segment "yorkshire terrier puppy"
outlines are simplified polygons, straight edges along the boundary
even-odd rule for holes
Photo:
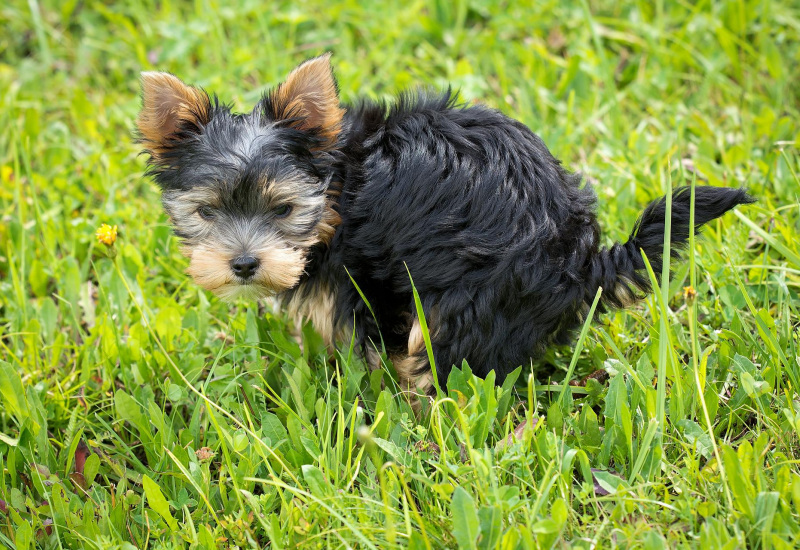
[[[641,250],[657,274],[661,271],[666,206],[664,197],[646,207],[627,242],[601,249],[593,189],[563,167],[529,128],[486,106],[460,106],[449,92],[402,94],[393,106],[364,100],[352,106],[341,105],[328,53],[301,64],[247,114],[234,113],[218,100],[166,73],[142,73],[143,105],[138,121],[139,134],[149,156],[149,172],[163,191],[163,203],[189,262],[188,272],[199,285],[226,300],[277,295],[295,318],[310,320],[329,345],[353,335],[373,368],[378,364],[374,346],[382,341],[404,389],[431,392],[432,375],[413,298],[409,272],[420,295],[430,335],[439,383],[444,387],[450,368],[465,359],[481,377],[494,369],[499,382],[514,368],[540,355],[552,344],[566,343],[584,320],[598,288],[602,286],[601,311],[629,306],[651,290]],[[696,187],[695,229],[738,205],[753,202],[743,189]],[[680,187],[672,198],[671,243],[675,257],[689,239],[690,191]]]

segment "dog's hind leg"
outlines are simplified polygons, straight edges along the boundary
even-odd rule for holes
[[[396,354],[391,357],[393,364],[398,375],[398,381],[401,391],[408,396],[415,412],[419,412],[421,400],[430,398],[434,388],[433,378],[426,350],[421,327],[419,320],[415,318],[409,332],[407,353]]]

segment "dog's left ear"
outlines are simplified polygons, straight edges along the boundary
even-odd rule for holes
[[[286,80],[270,93],[267,104],[270,114],[277,120],[288,120],[291,127],[316,133],[323,141],[321,149],[327,149],[334,146],[341,130],[342,119],[345,111],[340,107],[337,86],[330,63],[331,53],[326,53],[301,64],[290,73]]]

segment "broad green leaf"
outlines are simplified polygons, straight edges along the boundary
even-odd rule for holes
[[[303,476],[313,495],[319,498],[324,498],[330,496],[333,490],[329,482],[325,478],[321,470],[315,466],[306,464],[302,466]]]
[[[182,319],[180,313],[177,308],[171,307],[165,307],[159,311],[156,317],[155,326],[155,330],[164,345],[169,345],[174,338],[181,333]]]
[[[86,460],[84,467],[84,478],[88,488],[94,480],[99,470],[100,466],[100,459],[98,455],[94,453],[91,453]]]
[[[720,449],[723,462],[726,472],[726,477],[732,493],[737,509],[751,519],[754,519],[755,511],[753,499],[753,490],[747,477],[737,454],[730,446],[725,445]]]
[[[167,388],[166,394],[168,399],[173,402],[180,401],[183,397],[183,393],[182,389],[178,384],[170,383]]]
[[[123,390],[118,390],[115,394],[115,405],[117,413],[122,419],[127,421],[134,425],[137,429],[142,430],[146,429],[147,423],[143,414],[141,408],[137,402]]]
[[[593,470],[592,474],[597,485],[608,494],[614,494],[621,487],[628,487],[625,481],[617,475],[608,471],[600,470]]]
[[[9,364],[0,360],[0,393],[3,399],[3,407],[9,409],[12,414],[19,415],[21,419],[27,417],[29,413],[28,405],[20,376],[14,368]]]
[[[288,434],[286,429],[277,416],[272,413],[266,412],[261,415],[261,432],[267,443],[272,447],[277,447],[280,443],[288,438]]]
[[[550,518],[546,518],[536,522],[531,528],[531,532],[535,534],[552,534],[560,532],[561,526],[557,522]]]
[[[14,540],[16,549],[21,550],[26,550],[31,547],[33,540],[33,536],[32,529],[29,523],[24,523],[18,526],[17,525],[14,535]]]
[[[378,436],[385,439],[388,437],[390,429],[390,419],[392,416],[394,408],[394,402],[393,397],[388,390],[382,390],[379,395],[376,403],[374,417],[376,420],[376,425],[373,432]]]
[[[411,550],[428,550],[431,548],[430,546],[423,537],[420,532],[415,530],[411,534],[409,538],[408,549]]]
[[[502,513],[499,507],[493,506],[489,506],[480,508],[478,513],[481,536],[479,542],[478,547],[482,549],[492,549],[496,548],[502,533]]]
[[[566,504],[563,499],[559,498],[554,501],[551,510],[551,516],[554,521],[558,524],[563,527],[565,525],[568,518],[568,510]]]
[[[453,493],[451,504],[451,510],[453,518],[453,534],[457,541],[460,549],[476,549],[476,540],[480,531],[480,527],[478,515],[473,498],[461,487],[457,487]]]
[[[164,496],[158,484],[145,474],[142,479],[142,483],[144,491],[149,507],[159,514],[167,523],[172,530],[176,530],[178,525],[170,511],[168,502]]]
[[[248,447],[249,443],[249,439],[247,434],[242,430],[238,430],[233,434],[232,441],[232,447],[235,452],[242,452]]]
[[[396,444],[391,441],[376,437],[375,436],[372,440],[376,445],[382,449],[396,462],[405,466],[410,466],[410,457],[409,453],[399,448]]]
[[[642,545],[643,550],[661,550],[667,548],[666,542],[662,536],[656,531],[651,530],[644,535]]]

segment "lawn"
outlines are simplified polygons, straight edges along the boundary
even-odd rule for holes
[[[0,6],[0,523],[0,545],[10,548],[613,548],[795,548],[800,546],[800,343],[798,339],[800,136],[800,5],[761,0],[497,2],[486,0],[362,3],[343,0],[262,3],[12,0]],[[625,239],[643,205],[678,185],[746,186],[759,201],[710,224],[654,296],[627,311],[597,316],[579,341],[521,369],[500,388],[459,369],[427,414],[417,418],[396,387],[391,366],[371,373],[344,341],[333,359],[311,327],[295,327],[271,302],[225,304],[192,284],[133,135],[141,70],[168,70],[245,110],[303,59],[331,50],[343,100],[390,97],[409,86],[451,84],[466,102],[484,102],[531,126],[558,157],[596,187],[606,242]],[[95,232],[105,222],[119,231],[114,245],[100,243]]]

